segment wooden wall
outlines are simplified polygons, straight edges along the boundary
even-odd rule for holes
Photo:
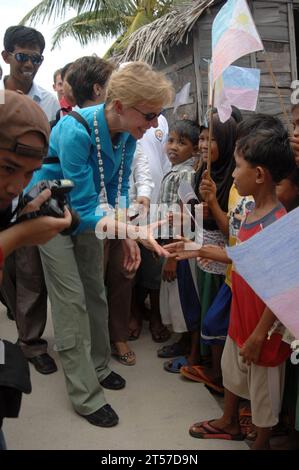
[[[185,43],[172,47],[168,52],[164,51],[164,56],[167,62],[167,64],[161,55],[158,55],[155,65],[159,70],[163,70],[172,81],[174,85],[176,92],[180,91],[185,84],[191,82],[189,104],[182,106],[180,106],[174,115],[174,108],[170,107],[166,110],[165,115],[170,124],[174,121],[183,117],[183,115],[187,115],[191,119],[197,120],[197,98],[196,77],[194,67],[194,60],[193,47],[192,32],[186,45]]]
[[[292,19],[293,10],[288,8],[288,2],[275,1],[271,2],[261,1],[253,1],[253,9],[254,19],[264,45],[268,59],[271,63],[278,87],[283,98],[286,108],[290,111],[291,102],[290,102],[292,75],[291,51],[290,44],[294,39],[290,38],[290,26],[289,24]],[[266,60],[265,54],[262,52],[255,53],[257,66],[261,71],[261,82],[259,98],[259,111],[282,117],[281,107],[276,93]],[[295,63],[296,66],[296,59],[293,59]]]
[[[211,29],[214,18],[224,2],[208,9],[199,19],[188,36],[188,42],[172,47],[169,51],[165,51],[164,55],[167,63],[159,54],[156,61],[156,66],[160,69],[165,71],[173,81],[177,92],[190,80],[191,84],[190,104],[179,108],[177,116],[173,116],[173,110],[169,109],[166,114],[170,122],[186,113],[192,119],[198,119],[202,121],[207,105],[208,66],[205,59],[211,59]],[[297,67],[295,37],[293,17],[293,3],[299,7],[299,0],[288,1],[284,0],[248,0],[256,26],[261,36],[268,57],[271,62],[276,81],[286,107],[289,112],[291,105],[290,99],[291,91],[291,81],[297,79]],[[245,67],[256,67],[261,69],[261,84],[257,111],[283,117],[278,97],[274,87],[265,56],[264,52],[258,52],[241,58],[236,64]]]

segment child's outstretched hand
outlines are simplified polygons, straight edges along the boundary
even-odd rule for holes
[[[195,258],[199,256],[201,245],[198,244],[186,238],[182,237],[176,237],[181,241],[171,243],[164,245],[164,249],[169,252],[169,258],[174,258],[177,260],[182,260],[186,259]]]
[[[249,365],[252,363],[257,364],[258,361],[260,356],[261,349],[264,341],[257,338],[252,334],[245,342],[242,347],[239,353],[243,358],[243,362]]]
[[[203,174],[199,188],[200,194],[203,200],[209,205],[217,200],[216,195],[217,189],[216,185],[212,179],[209,175],[207,169]]]

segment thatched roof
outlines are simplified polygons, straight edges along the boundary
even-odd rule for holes
[[[214,0],[192,0],[180,6],[176,6],[172,11],[162,17],[147,25],[140,28],[130,36],[126,49],[122,55],[117,59],[121,62],[138,60],[142,60],[153,64],[157,53],[160,53],[166,62],[163,52],[173,46],[182,42],[184,38],[188,42],[188,34],[197,20],[207,8],[217,2]]]

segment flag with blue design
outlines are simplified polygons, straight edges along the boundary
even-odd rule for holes
[[[230,118],[232,111],[231,105],[233,105],[242,110],[255,111],[258,97],[260,81],[260,69],[248,68],[233,66],[229,66],[217,80],[215,84],[214,106],[216,107],[221,122],[225,122]]]
[[[225,69],[235,61],[241,57],[247,54],[264,49],[261,39],[255,25],[246,0],[228,0],[224,6],[220,10],[214,20],[212,27],[212,45],[213,79],[213,83],[220,77]]]

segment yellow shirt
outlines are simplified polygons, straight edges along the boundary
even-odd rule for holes
[[[236,243],[238,233],[242,223],[248,211],[252,209],[253,200],[252,196],[240,196],[234,184],[233,184],[230,190],[228,204],[228,213],[227,215],[229,219],[229,246],[234,246]],[[227,268],[225,281],[228,286],[231,287],[231,276],[232,264],[229,264]]]

